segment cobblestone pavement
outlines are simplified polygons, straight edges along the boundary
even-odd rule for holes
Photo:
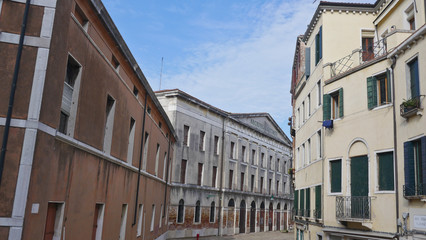
[[[220,237],[216,236],[210,237],[200,237],[200,240],[230,240],[234,239],[249,240],[294,240],[294,233],[292,232],[288,233],[274,232],[261,232],[263,233],[258,233],[240,234],[232,236],[226,236]],[[184,240],[194,240],[197,238],[184,238]]]

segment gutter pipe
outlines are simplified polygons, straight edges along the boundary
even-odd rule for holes
[[[167,160],[167,164],[165,180],[166,182],[165,187],[164,202],[163,207],[164,205],[163,217],[165,217],[166,207],[167,190],[168,186],[168,176],[169,168],[170,152],[170,136],[168,139],[168,143]]]
[[[218,218],[219,222],[218,231],[218,236],[222,236],[222,227],[223,223],[222,216],[223,198],[224,197],[223,186],[223,180],[224,170],[223,168],[224,164],[225,144],[225,121],[226,117],[223,118],[222,127],[222,147],[221,160],[220,179],[220,190],[219,209]]]
[[[18,48],[13,77],[10,94],[8,109],[5,126],[3,136],[2,146],[0,156],[0,183],[1,185],[2,175],[4,168],[5,156],[7,147],[9,131],[10,129],[10,124],[12,116],[13,107],[14,103],[14,99],[18,77],[19,72],[22,53],[24,40],[26,29],[27,23],[30,4],[30,0],[27,0],[25,6],[23,21],[21,26],[21,30]]]
[[[142,132],[140,150],[140,154],[138,170],[138,176],[136,193],[135,204],[134,213],[134,217],[132,225],[133,226],[136,224],[137,212],[139,193],[140,180],[141,170],[141,165],[143,153],[144,136],[145,130],[146,109],[147,103],[147,99],[148,93],[149,92],[145,91],[145,97],[144,110],[143,117]]]

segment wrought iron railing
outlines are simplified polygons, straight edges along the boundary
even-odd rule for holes
[[[404,197],[412,197],[425,196],[426,194],[426,185],[422,184],[417,184],[415,185],[404,185],[403,188]]]
[[[371,219],[371,197],[365,196],[336,196],[336,218],[339,220],[344,220],[359,219],[364,220]]]
[[[421,109],[421,97],[425,96],[424,95],[420,95],[418,96],[417,96],[408,100],[404,100],[402,104],[400,106],[400,115],[403,117],[409,117],[416,114],[419,109]]]
[[[313,211],[313,215],[315,219],[321,219],[322,218],[321,213],[321,209],[314,209]]]
[[[387,53],[386,39],[381,39],[380,41],[374,42],[372,46],[366,46],[366,47],[353,50],[352,53],[340,59],[335,62],[331,63],[331,78],[337,75],[345,72],[365,62],[372,60],[381,56]]]

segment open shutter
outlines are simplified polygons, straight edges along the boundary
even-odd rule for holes
[[[344,106],[343,108],[344,103],[343,98],[344,100],[343,89],[344,88],[340,88],[339,91],[339,116],[340,118],[344,116]]]
[[[404,164],[405,184],[405,195],[410,196],[415,195],[415,191],[414,187],[415,183],[415,179],[414,160],[414,154],[413,143],[409,141],[408,142],[404,142]]]
[[[367,80],[367,89],[368,105],[368,109],[372,109],[377,106],[377,86],[376,81],[377,81],[375,77],[368,77]]]
[[[422,170],[422,179],[423,189],[420,189],[423,191],[423,195],[426,195],[426,136],[425,136],[421,138],[421,151],[422,167],[421,172]]]
[[[331,98],[329,94],[324,94],[323,97],[323,120],[330,120],[331,114]]]
[[[387,90],[387,97],[386,101],[389,103],[392,102],[392,97],[391,99],[392,94],[391,91],[392,87],[391,82],[391,76],[390,71],[388,68],[386,72]]]
[[[310,48],[305,48],[305,73],[306,79],[308,79],[310,75],[310,63],[311,65],[310,58]]]

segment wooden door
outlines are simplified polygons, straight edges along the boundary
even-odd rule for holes
[[[359,156],[351,158],[351,218],[363,218],[364,214],[368,211],[368,199],[366,198],[368,195],[368,156]]]

